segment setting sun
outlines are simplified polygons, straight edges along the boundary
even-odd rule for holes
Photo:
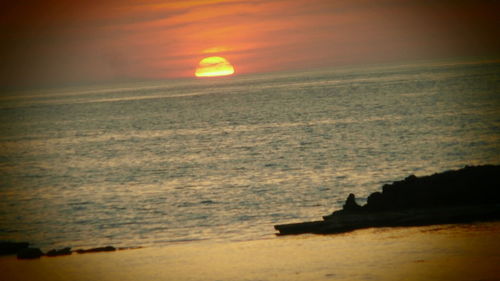
[[[234,74],[234,67],[224,58],[216,56],[211,56],[213,57],[208,57],[201,60],[195,72],[195,77],[210,77],[225,76]]]

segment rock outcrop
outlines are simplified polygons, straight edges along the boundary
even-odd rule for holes
[[[25,242],[0,242],[0,255],[14,255],[18,253],[21,250],[25,249],[29,247],[29,243]]]
[[[18,259],[35,259],[39,258],[43,256],[50,257],[65,256],[70,255],[74,252],[81,254],[92,253],[107,252],[111,252],[119,250],[123,250],[140,249],[144,247],[126,247],[116,248],[112,246],[101,247],[86,249],[80,249],[72,251],[70,247],[67,247],[59,249],[54,249],[50,250],[44,254],[39,248],[29,248],[30,243],[24,242],[0,242],[0,255],[16,255]]]
[[[361,228],[392,226],[409,226],[454,223],[463,223],[477,221],[500,220],[500,165],[485,165],[483,166],[468,166],[459,170],[443,172],[428,176],[418,177],[411,175],[403,180],[384,185],[381,192],[374,192],[367,198],[367,202],[364,206],[360,206],[356,203],[354,194],[349,195],[342,209],[326,216],[320,221],[279,225],[275,226],[280,235],[307,233],[336,233],[349,231]]]
[[[35,259],[39,258],[44,255],[42,251],[38,248],[25,248],[19,251],[18,250],[17,257],[19,259]]]
[[[116,248],[112,246],[105,246],[107,247],[102,247],[87,249],[81,249],[75,251],[80,254],[89,253],[105,252],[116,251]]]
[[[80,249],[72,251],[70,247],[66,247],[61,249],[53,249],[44,254],[39,248],[30,248],[29,243],[25,242],[0,242],[0,255],[17,255],[17,259],[34,259],[39,258],[43,256],[49,257],[64,256],[70,255],[74,252],[81,254],[92,253],[107,252],[111,252],[121,250],[141,249],[143,247],[128,247],[116,248],[112,246],[101,247],[86,249]]]
[[[60,250],[53,249],[49,251],[45,254],[46,256],[51,257],[67,255],[71,255],[72,253],[71,248],[69,247],[65,247],[67,248],[59,249]]]

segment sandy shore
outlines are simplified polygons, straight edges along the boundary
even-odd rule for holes
[[[195,280],[459,280],[500,280],[500,222],[488,223],[399,228],[366,229],[338,235],[305,235],[273,238],[265,240],[238,242],[202,242],[177,244],[156,248],[148,248],[105,253],[88,254],[49,258],[45,257],[38,260],[18,260],[12,256],[0,257],[0,270],[3,280]]]

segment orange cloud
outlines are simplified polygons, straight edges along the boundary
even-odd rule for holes
[[[326,0],[222,0],[218,1],[200,0],[166,1],[148,0],[74,1],[52,0],[3,1],[0,5],[0,27],[2,43],[0,47],[0,81],[2,85],[30,83],[34,85],[92,81],[121,80],[132,78],[170,78],[191,76],[198,62],[207,54],[225,57],[237,67],[239,73],[246,73],[331,66],[342,64],[364,63],[460,56],[480,56],[497,55],[500,48],[500,33],[497,19],[500,9],[496,1],[476,0],[436,1],[398,0],[373,1],[369,0],[330,1]]]

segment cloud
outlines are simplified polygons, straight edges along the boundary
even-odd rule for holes
[[[0,71],[2,85],[21,86],[59,85],[63,83],[93,82],[137,78],[170,78],[192,76],[196,65],[207,53],[226,57],[243,73],[306,68],[344,64],[439,58],[459,56],[497,56],[500,48],[500,32],[498,26],[499,5],[496,1],[448,0],[383,0],[379,1],[361,0],[338,1],[318,0],[232,0],[210,1],[206,0],[170,1],[147,0],[73,1],[53,0],[39,1],[19,0],[0,2],[0,27],[1,35],[0,58],[3,62]]]

